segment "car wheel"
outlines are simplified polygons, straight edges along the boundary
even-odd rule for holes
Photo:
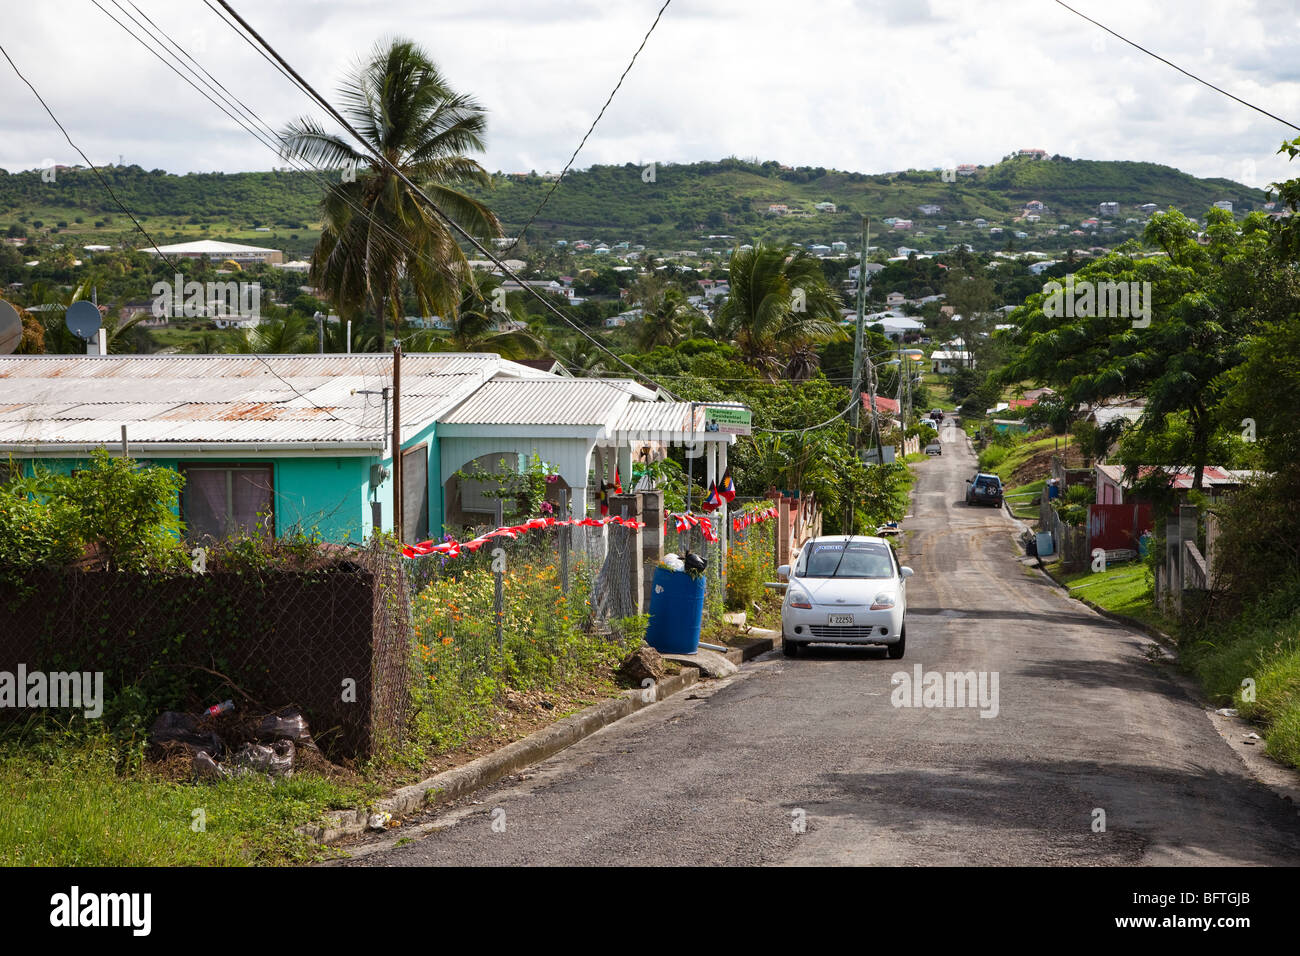
[[[906,645],[906,633],[905,626],[901,633],[899,641],[891,645],[887,645],[888,657],[895,660],[903,658],[905,653]]]
[[[784,655],[787,657],[795,657],[798,652],[798,642],[786,639],[784,639],[782,644]]]

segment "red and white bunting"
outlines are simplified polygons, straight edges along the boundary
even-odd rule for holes
[[[550,517],[529,518],[525,523],[514,526],[504,526],[478,536],[470,541],[459,542],[454,539],[442,542],[428,540],[415,545],[403,546],[402,551],[403,557],[412,558],[434,555],[450,558],[458,557],[462,551],[475,552],[495,538],[515,539],[529,530],[541,530],[553,527],[570,526],[600,527],[605,525],[616,524],[631,528],[644,528],[644,522],[612,516],[603,518],[576,518],[561,520]]]

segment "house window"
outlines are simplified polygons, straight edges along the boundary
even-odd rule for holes
[[[182,465],[181,471],[185,478],[181,507],[181,519],[185,523],[187,537],[197,540],[206,537],[220,538],[239,533],[274,532],[273,471],[270,465]]]

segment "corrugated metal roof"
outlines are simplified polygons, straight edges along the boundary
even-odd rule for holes
[[[487,424],[611,426],[633,397],[629,390],[621,387],[622,383],[596,379],[557,378],[550,379],[499,381],[488,382],[465,402],[438,420],[445,424]]]
[[[294,356],[0,356],[0,444],[117,444],[124,424],[130,442],[161,443],[379,442],[385,439],[385,403],[378,391],[391,384],[392,358],[386,355],[314,355]],[[404,354],[402,368],[403,442],[497,375],[505,385],[545,376],[542,372],[484,353]]]

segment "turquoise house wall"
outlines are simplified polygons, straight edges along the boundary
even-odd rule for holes
[[[178,470],[181,463],[200,462],[207,464],[266,462],[273,467],[276,534],[282,536],[297,529],[306,532],[317,531],[325,540],[338,543],[364,541],[374,531],[370,502],[379,501],[382,506],[382,531],[393,531],[391,458],[334,456],[264,458],[253,456],[220,458],[207,456],[200,458],[141,458],[149,464]],[[439,537],[444,519],[436,425],[431,423],[403,444],[405,448],[428,442],[429,534]],[[88,459],[38,458],[41,467],[64,475],[88,464]],[[369,472],[373,464],[381,464],[391,473],[381,484],[371,485]],[[32,474],[33,459],[18,460],[25,474]]]

